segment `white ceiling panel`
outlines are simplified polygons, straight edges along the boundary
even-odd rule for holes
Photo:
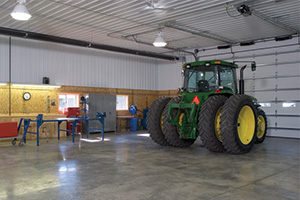
[[[223,1],[219,0],[146,0],[89,0],[27,0],[26,6],[33,17],[27,21],[17,21],[11,18],[10,13],[17,4],[17,0],[2,0],[0,4],[0,35],[2,28],[6,28],[56,36],[136,50],[171,55],[176,55],[182,50],[186,50],[211,46],[229,44],[238,44],[242,42],[270,38],[287,35],[295,35],[300,33],[300,0],[250,0],[246,1],[236,0]],[[157,35],[157,30],[162,30],[164,38],[167,42],[167,48],[156,48],[151,45]],[[247,5],[252,14],[246,17],[236,10],[241,5]],[[149,7],[147,1],[154,6]]]

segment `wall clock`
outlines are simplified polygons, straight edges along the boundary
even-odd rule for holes
[[[32,95],[28,92],[25,92],[23,95],[23,99],[26,100],[30,100],[31,96]]]

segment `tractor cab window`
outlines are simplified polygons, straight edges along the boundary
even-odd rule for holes
[[[196,66],[191,69],[189,69],[185,76],[184,87],[185,88],[190,91],[205,92],[209,91],[213,89],[217,86],[218,81],[217,72],[217,68],[215,67]]]
[[[233,69],[228,67],[220,67],[220,86],[223,86],[225,90],[226,89],[230,89],[234,92],[236,91],[236,87],[234,77],[235,75]]]

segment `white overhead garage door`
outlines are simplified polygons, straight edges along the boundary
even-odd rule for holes
[[[268,136],[274,136],[285,137],[300,138],[300,53],[299,44],[296,37],[295,39],[283,42],[265,42],[257,44],[253,46],[245,47],[237,47],[233,48],[233,54],[229,55],[228,51],[218,56],[221,51],[212,51],[203,53],[203,55],[200,54],[200,60],[219,59],[223,59],[229,61],[237,61],[241,60],[252,61],[256,61],[257,65],[256,71],[252,72],[249,67],[244,71],[245,87],[245,93],[256,97],[266,113],[268,120]],[[239,70],[236,71],[239,77]],[[244,65],[237,63],[241,66]]]

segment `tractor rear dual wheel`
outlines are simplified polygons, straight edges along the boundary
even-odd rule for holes
[[[162,117],[163,111],[167,104],[170,100],[172,98],[168,97],[161,97],[157,99],[150,105],[149,111],[147,114],[147,127],[148,131],[150,134],[151,139],[158,144],[164,146],[168,145],[168,144],[167,140],[166,140],[162,130]]]
[[[215,152],[221,152],[225,151],[224,147],[222,144],[221,136],[220,131],[220,118],[224,103],[225,103],[228,98],[228,97],[222,95],[218,95],[216,96],[212,96],[207,99],[202,106],[199,116],[198,124],[199,130],[199,134],[203,143],[204,146],[209,150]]]
[[[241,154],[249,152],[253,146],[256,138],[257,124],[257,111],[251,99],[246,95],[233,95],[226,101],[223,107],[220,123],[221,135],[222,143],[227,152],[234,154]]]
[[[174,103],[179,103],[181,100],[181,96],[178,96],[170,100],[166,107],[164,108],[163,117],[163,132],[166,139],[169,145],[176,147],[188,147],[194,143],[195,141],[195,139],[184,139],[180,138],[179,129],[179,128],[167,120],[168,114],[168,106],[171,102]],[[179,119],[180,120],[182,120],[184,116],[184,113],[177,109],[173,109],[173,114],[172,112],[173,118],[178,114],[176,113],[181,112]],[[177,122],[179,123],[179,124],[183,122],[181,121]]]

